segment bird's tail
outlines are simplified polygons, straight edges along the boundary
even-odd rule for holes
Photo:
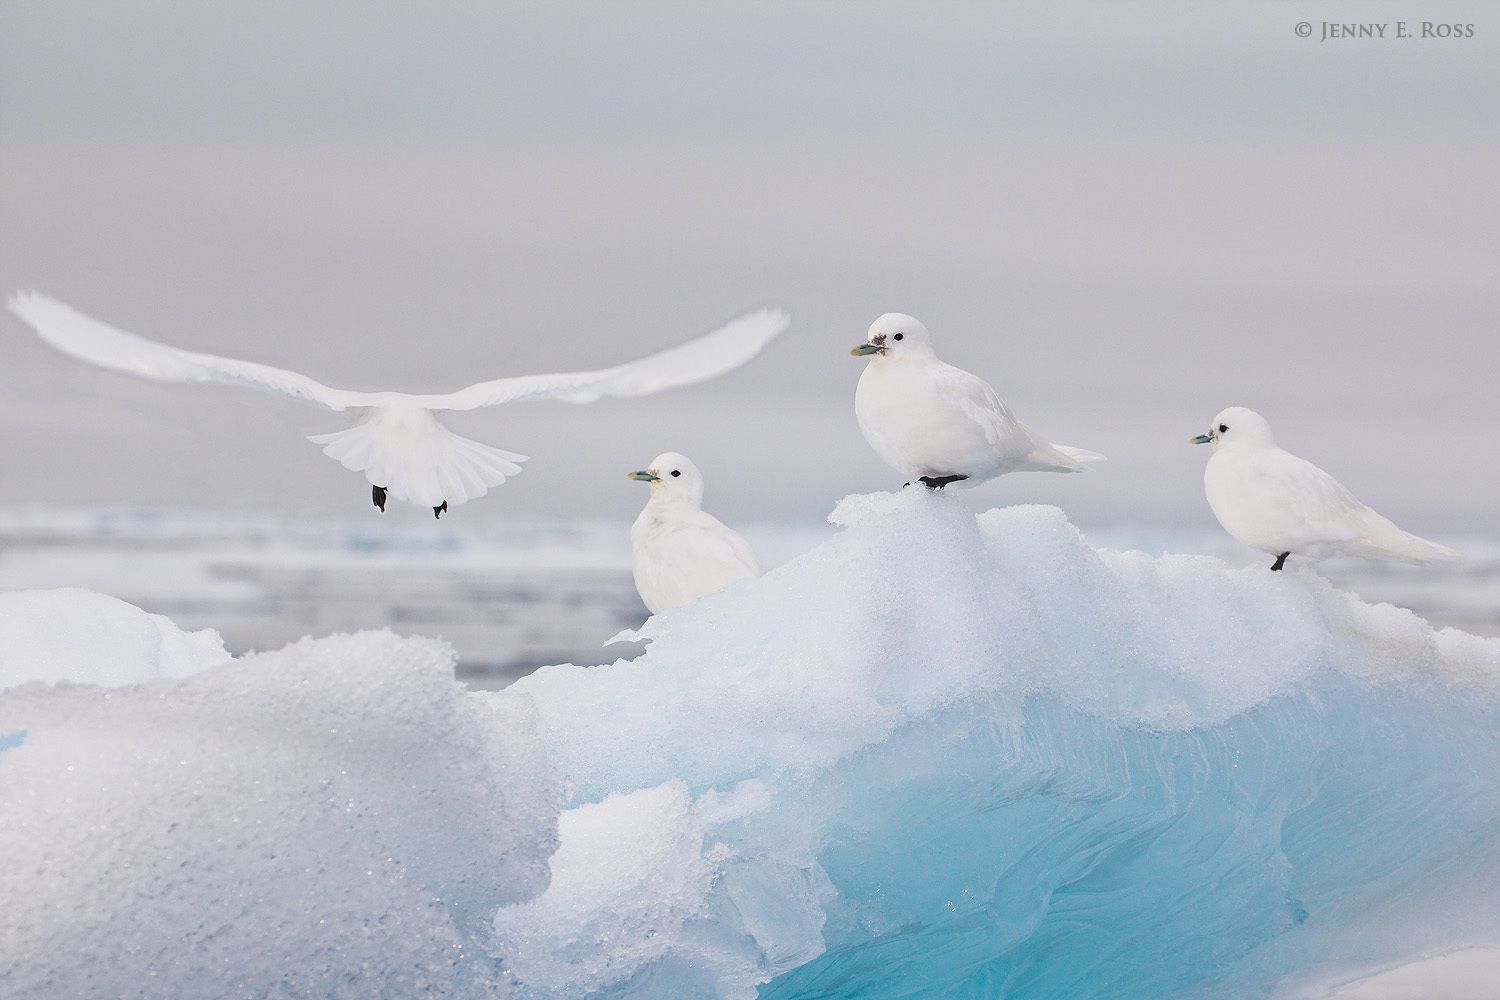
[[[1063,445],[1054,445],[1053,448],[1075,463],[1082,464],[1094,463],[1107,461],[1106,456],[1089,450]]]
[[[324,452],[351,470],[362,472],[373,486],[383,487],[391,497],[425,507],[458,504],[483,496],[489,489],[520,473],[526,456],[498,449],[457,435],[443,426],[429,410],[406,406],[391,407],[380,406],[351,411],[353,423],[349,429],[308,438],[323,447]]]
[[[1085,463],[1106,461],[1105,456],[1094,452],[1069,446],[1051,444],[1033,435],[1033,439],[1037,442],[1036,448],[1018,465],[1020,469],[1030,471],[1070,472],[1083,472]]]
[[[1356,554],[1369,558],[1378,558],[1417,564],[1425,564],[1453,560],[1459,556],[1455,550],[1405,531],[1381,515],[1375,514],[1376,522],[1369,527],[1367,539],[1362,541]]]

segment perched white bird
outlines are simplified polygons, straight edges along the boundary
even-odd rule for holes
[[[12,295],[8,306],[52,346],[79,359],[114,370],[163,381],[216,381],[271,391],[349,413],[349,429],[308,438],[345,467],[364,474],[371,485],[374,505],[384,512],[387,496],[433,509],[435,517],[457,504],[476,498],[519,473],[526,456],[485,445],[452,433],[434,416],[438,411],[474,409],[522,400],[552,399],[582,404],[606,397],[638,396],[710,379],[745,364],[789,325],[789,316],[778,310],[762,310],[745,315],[708,334],[650,356],[612,368],[591,371],[509,377],[478,383],[452,393],[419,395],[394,392],[358,392],[328,387],[306,376],[260,364],[181,350],[116,329],[38,293]]]
[[[1272,570],[1281,570],[1290,555],[1318,560],[1336,555],[1421,563],[1455,558],[1455,551],[1406,532],[1355,498],[1346,488],[1321,468],[1276,446],[1267,421],[1253,410],[1233,406],[1217,414],[1208,433],[1190,439],[1195,444],[1211,443],[1214,451],[1205,469],[1205,490],[1210,507],[1225,530],[1238,541],[1276,557]]]
[[[852,349],[851,354],[872,358],[859,379],[855,401],[856,416],[863,435],[880,458],[910,480],[936,488],[959,482],[972,486],[1014,471],[1080,472],[1084,463],[1104,460],[1104,456],[1089,451],[1050,443],[1018,421],[990,385],[972,374],[937,359],[926,327],[912,316],[890,312],[878,318],[869,329],[867,342]]]
[[[628,473],[629,478],[650,484],[650,497],[631,529],[633,575],[639,593],[651,614],[659,614],[719,590],[737,580],[759,576],[760,571],[752,550],[741,536],[701,508],[704,481],[697,467],[682,454],[666,453],[655,458],[647,469]]]

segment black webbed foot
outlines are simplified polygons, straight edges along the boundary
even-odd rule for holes
[[[1270,567],[1272,571],[1280,571],[1283,569],[1285,562],[1291,553],[1288,551],[1280,553],[1273,565]]]
[[[435,519],[440,519],[442,513],[447,511],[448,507],[446,500],[439,505],[433,508],[434,515]]]
[[[383,513],[385,509],[387,494],[386,487],[372,486],[372,500],[374,505]]]
[[[931,489],[940,490],[952,483],[967,480],[969,477],[965,475],[949,475],[945,476],[932,477],[928,476],[920,477],[920,481],[926,486]]]

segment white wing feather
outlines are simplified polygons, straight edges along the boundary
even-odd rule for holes
[[[1302,537],[1305,543],[1328,545],[1345,554],[1423,563],[1456,558],[1456,551],[1406,531],[1361,501],[1329,473],[1305,459],[1278,448],[1256,459],[1255,472],[1271,486],[1265,490],[1265,501],[1289,537]]]
[[[575,403],[588,403],[603,397],[637,396],[707,380],[742,366],[789,326],[790,318],[783,310],[765,309],[744,315],[707,334],[636,361],[602,370],[510,377],[479,383],[449,394],[412,397],[417,404],[430,409],[466,410],[521,400],[552,399]]]
[[[1009,408],[987,382],[967,371],[945,363],[939,363],[932,372],[940,397],[952,401],[965,416],[979,426],[989,444],[1002,447],[1016,440],[1018,424]]]
[[[330,388],[305,375],[265,365],[179,349],[122,331],[85,315],[57,301],[36,293],[18,293],[9,300],[10,310],[34,328],[40,337],[57,349],[76,358],[106,368],[156,380],[192,382],[214,381],[272,391],[339,410],[350,406],[371,405],[379,400],[373,395]]]
[[[1376,514],[1329,473],[1312,463],[1276,447],[1256,456],[1252,467],[1256,476],[1265,484],[1262,501],[1272,516],[1292,530],[1300,530],[1314,542],[1343,542],[1358,539],[1365,534],[1369,517]]]
[[[989,383],[967,371],[943,363],[935,374],[944,398],[952,399],[963,414],[981,428],[987,441],[995,448],[1022,460],[1018,468],[1047,471],[1072,472],[1083,471],[1082,463],[1105,461],[1104,456],[1094,452],[1052,443],[1016,419],[1012,412]]]
[[[449,394],[365,393],[328,387],[304,375],[257,363],[182,350],[119,330],[38,293],[17,293],[9,302],[10,308],[52,346],[81,360],[114,370],[162,381],[215,381],[272,391],[337,409],[402,402],[431,410],[467,410],[525,399],[556,399],[580,404],[608,396],[621,397],[642,395],[710,379],[746,363],[789,326],[789,315],[779,310],[765,309],[745,315],[708,334],[650,356],[612,368],[581,372],[509,377],[479,383]]]
[[[761,575],[758,563],[746,540],[706,511],[673,511],[668,521],[658,523],[649,529],[645,540],[638,540],[632,531],[633,573],[642,599],[654,615],[697,600],[738,580]]]
[[[557,399],[581,403],[607,396],[635,396],[708,379],[744,364],[790,324],[786,314],[769,309],[746,315],[707,335],[631,363],[596,371],[498,379],[445,395],[413,395],[391,392],[366,393],[332,388],[301,374],[265,365],[174,348],[109,326],[39,293],[21,293],[10,298],[9,308],[57,350],[104,368],[162,381],[214,381],[271,391],[351,413],[352,425],[346,430],[311,437],[332,457],[396,499],[424,506],[454,505],[479,496],[518,473],[526,457],[460,437],[441,425],[431,410],[475,408],[523,399]]]

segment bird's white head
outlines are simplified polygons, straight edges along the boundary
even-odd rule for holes
[[[1258,446],[1263,447],[1274,446],[1274,440],[1268,423],[1259,413],[1244,407],[1231,407],[1221,411],[1214,419],[1208,433],[1198,435],[1190,440],[1196,444],[1211,443],[1215,451],[1225,447]]]
[[[652,499],[686,501],[696,506],[701,504],[704,486],[702,475],[692,461],[678,453],[663,453],[655,458],[647,469],[630,472],[627,477],[635,480],[647,482],[652,489]]]
[[[930,358],[934,355],[929,334],[925,326],[912,316],[899,313],[888,313],[881,316],[870,326],[865,343],[859,345],[850,351],[853,356],[872,356],[875,361],[894,358]]]

